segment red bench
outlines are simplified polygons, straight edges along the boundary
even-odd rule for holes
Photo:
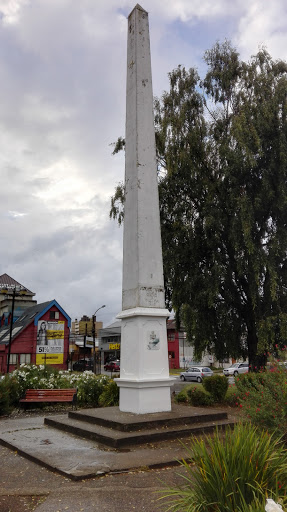
[[[71,389],[27,389],[24,398],[19,401],[21,406],[22,404],[25,409],[28,404],[45,403],[72,403],[72,406],[76,406],[77,398],[77,389],[73,388]]]

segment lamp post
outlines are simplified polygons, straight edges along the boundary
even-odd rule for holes
[[[97,309],[93,315],[92,318],[93,326],[92,324],[93,341],[94,359],[94,373],[96,373],[96,355],[95,346],[96,324],[96,315],[99,310],[106,307],[106,305],[103,305]]]

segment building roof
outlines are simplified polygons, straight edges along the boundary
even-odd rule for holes
[[[173,330],[177,331],[176,321],[175,318],[172,318],[167,320],[167,329],[169,330]],[[185,331],[185,328],[183,324],[181,322],[180,328],[178,332],[180,332]]]
[[[21,289],[25,290],[30,293],[34,295],[36,294],[34,293],[18,282],[14,279],[9,276],[9,275],[5,273],[6,274],[1,275],[0,278],[0,289],[6,288],[10,290],[16,288],[14,287],[18,287]]]
[[[47,311],[54,305],[58,308],[67,319],[68,321],[68,325],[70,328],[71,319],[67,314],[55,300],[51,300],[31,307],[26,309],[23,313],[13,324],[12,336],[12,340],[17,336],[29,325],[33,322],[37,326],[38,321],[43,315]],[[10,325],[8,326],[3,326],[0,330],[0,344],[5,344],[9,343],[10,329]]]
[[[121,320],[118,320],[106,327],[99,330],[99,334],[101,338],[106,337],[112,336],[121,334]]]

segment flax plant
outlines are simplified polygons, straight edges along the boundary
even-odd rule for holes
[[[229,512],[233,511],[242,512],[264,510],[264,505],[267,497],[286,504],[287,478],[287,451],[277,438],[249,424],[237,424],[234,429],[228,428],[224,436],[220,431],[201,439],[193,439],[191,446],[187,452],[187,459],[181,461],[181,465],[185,467],[186,471],[183,477],[186,485],[176,488],[168,488],[161,497],[167,506],[166,511],[181,512]],[[192,460],[193,464],[189,465],[188,460]]]

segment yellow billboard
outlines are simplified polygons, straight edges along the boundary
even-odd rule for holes
[[[63,354],[36,354],[36,365],[57,364],[63,364]]]
[[[63,364],[64,344],[64,333],[65,321],[54,321],[38,320],[37,336],[36,359],[36,364]]]

